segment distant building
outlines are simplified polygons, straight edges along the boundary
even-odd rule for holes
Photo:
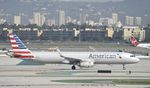
[[[59,26],[64,25],[65,25],[65,12],[60,10],[58,16],[59,14],[58,20],[58,24]]]
[[[112,13],[112,18],[113,24],[117,24],[118,20],[118,14],[116,13]]]
[[[136,26],[140,26],[142,21],[141,17],[135,17],[135,24]]]
[[[80,13],[80,24],[85,24],[86,23],[87,15],[83,13]]]
[[[125,25],[127,25],[125,26],[130,25],[130,17],[129,16],[125,16]]]
[[[112,38],[113,38],[114,33],[114,29],[111,27],[110,27],[106,29],[107,31],[107,37]]]
[[[145,40],[146,42],[150,42],[150,25],[148,25],[148,26],[144,28],[145,32]]]
[[[133,36],[139,39],[141,36],[142,29],[140,27],[136,26],[125,26],[123,27],[124,33],[124,40],[129,41],[130,37]]]
[[[93,26],[95,25],[95,22],[92,20],[88,20],[90,21],[86,21],[86,24]]]
[[[113,23],[112,19],[108,18],[100,18],[99,23],[100,25],[107,26],[114,24]]]
[[[8,36],[8,31],[6,30],[0,30],[0,42],[3,41],[9,40],[8,39],[7,34]]]
[[[52,30],[44,30],[40,37],[40,39],[45,40],[58,41],[72,41],[73,40],[75,35],[73,34],[75,34],[73,30],[69,31],[59,30],[60,31]]]
[[[118,21],[116,27],[121,28],[123,26],[121,22],[122,21]]]
[[[80,39],[79,37],[80,41],[101,41],[105,39],[106,35],[106,30],[100,30],[102,31],[98,30],[100,31],[96,30],[95,31],[93,30],[88,31],[82,30],[84,31],[80,31],[80,35],[79,33],[80,37],[79,35]]]
[[[72,23],[72,18],[69,16],[67,16],[66,19],[66,23]]]
[[[21,24],[21,16],[14,16],[14,24],[19,25]]]
[[[25,40],[38,40],[39,39],[38,36],[38,31],[37,30],[33,31],[35,30],[26,30],[22,29],[24,30],[15,30],[12,32],[18,35],[20,39]]]
[[[2,20],[0,17],[0,24],[2,24],[6,22],[6,20],[2,18]]]
[[[134,17],[131,16],[130,19],[130,25],[133,26],[134,24]]]
[[[77,24],[77,20],[76,19],[72,19],[72,23]]]
[[[128,26],[133,26],[134,24],[134,17],[130,16],[126,16],[125,19],[125,25]]]
[[[146,32],[145,30],[141,30],[140,34],[139,41],[145,41],[146,36],[144,35],[146,35],[145,31]]]
[[[52,26],[52,25],[56,25],[56,21],[54,19],[51,19],[47,20],[47,25]]]
[[[122,28],[118,28],[118,29],[114,31],[113,35],[113,39],[119,40],[123,40],[123,32]]]
[[[35,12],[33,17],[34,19],[34,24],[38,24],[36,25],[41,26],[45,23],[45,16],[39,12]]]
[[[29,18],[31,19],[28,19],[29,23],[30,24],[34,24],[35,23],[33,18]]]

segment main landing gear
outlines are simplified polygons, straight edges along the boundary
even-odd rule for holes
[[[72,70],[75,70],[76,68],[74,64],[72,67]]]
[[[123,70],[126,70],[125,64],[123,64]]]

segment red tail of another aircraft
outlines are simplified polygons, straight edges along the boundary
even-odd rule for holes
[[[137,46],[139,43],[135,37],[134,39],[133,35],[130,39],[130,41],[133,46]]]

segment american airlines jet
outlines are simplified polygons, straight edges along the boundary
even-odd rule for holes
[[[31,52],[23,43],[18,37],[16,34],[9,34],[11,46],[12,46],[12,54],[9,54],[10,56],[16,58],[24,60],[22,61],[27,61],[28,63],[32,62],[36,63],[49,64],[68,64],[72,65],[72,69],[75,70],[76,68],[76,66],[83,67],[87,68],[95,66],[93,65],[96,64],[119,64],[123,65],[123,69],[125,70],[125,65],[127,64],[131,64],[139,62],[139,59],[134,56],[133,54],[122,52],[62,52],[58,49],[57,48],[57,52],[53,52],[43,51],[45,52],[39,51],[33,51]]]
[[[136,38],[132,36],[130,39],[131,44],[136,47],[140,47],[143,48],[150,49],[150,42],[149,44],[147,43],[139,43],[137,39]]]

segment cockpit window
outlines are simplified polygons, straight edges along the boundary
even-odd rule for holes
[[[130,57],[135,57],[135,55],[130,55]]]

